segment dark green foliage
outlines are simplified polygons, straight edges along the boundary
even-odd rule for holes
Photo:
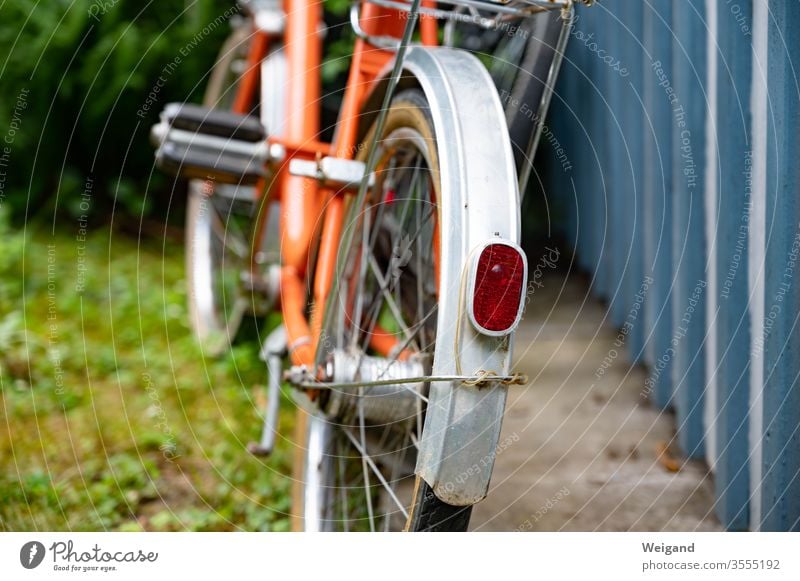
[[[109,210],[117,197],[117,210],[137,214],[164,210],[164,202],[144,203],[144,191],[153,190],[156,201],[167,180],[152,171],[152,150],[148,143],[148,130],[164,103],[175,100],[197,100],[202,93],[206,76],[229,29],[228,18],[235,15],[234,0],[7,0],[0,4],[0,135],[0,155],[4,145],[9,148],[2,187],[2,203],[11,205],[17,216],[28,206],[28,216],[44,208],[52,211],[57,191],[69,192],[58,199],[57,213],[75,214],[69,195],[75,195],[75,182],[83,184],[88,176],[94,179],[92,212],[96,215]],[[161,77],[162,85],[148,111],[142,110]]]

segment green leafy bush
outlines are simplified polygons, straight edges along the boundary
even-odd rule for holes
[[[163,0],[142,2],[131,0],[51,0],[33,3],[28,0],[7,0],[0,4],[0,71],[0,173],[0,202],[7,204],[18,214],[44,208],[51,212],[59,191],[69,192],[57,200],[56,212],[70,212],[75,178],[80,184],[91,176],[96,186],[93,192],[93,213],[105,213],[117,203],[116,209],[136,213],[163,210],[164,203],[145,204],[144,190],[163,188],[162,177],[152,171],[152,150],[148,143],[148,130],[163,104],[173,100],[197,100],[202,91],[206,75],[229,28],[228,20],[237,14],[234,0]],[[142,111],[153,88],[158,87],[156,98],[147,111]]]

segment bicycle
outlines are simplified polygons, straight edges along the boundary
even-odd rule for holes
[[[274,445],[282,380],[291,383],[298,408],[293,521],[296,530],[466,530],[472,506],[487,495],[508,386],[525,380],[510,370],[513,335],[523,312],[527,263],[520,245],[520,174],[524,182],[553,87],[574,9],[570,0],[447,0],[444,10],[428,0],[365,0],[353,6],[350,21],[357,38],[333,141],[320,141],[321,4],[308,0],[240,2],[244,13],[214,67],[204,106],[170,104],[153,130],[158,166],[190,181],[187,217],[187,274],[192,327],[209,355],[224,352],[234,338],[245,314],[280,311],[283,321],[262,344],[268,371],[268,400],[261,441],[250,448],[253,453],[268,454]],[[558,30],[536,77],[537,119],[528,121],[514,153],[506,113],[491,75],[476,57],[461,49],[439,45],[439,21],[458,22],[481,30],[556,10]],[[410,43],[419,23],[419,42]]]

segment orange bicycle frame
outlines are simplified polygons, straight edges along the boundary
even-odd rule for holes
[[[334,143],[319,142],[320,126],[322,38],[319,31],[322,24],[322,3],[317,0],[285,0],[286,25],[282,41],[287,59],[286,112],[285,133],[268,137],[270,142],[284,147],[286,156],[271,183],[258,190],[268,190],[272,200],[280,202],[281,282],[280,304],[288,339],[288,349],[293,364],[313,367],[325,303],[332,284],[344,217],[346,193],[323,188],[313,179],[291,175],[287,169],[292,158],[315,159],[327,155],[351,160],[357,150],[359,114],[377,76],[393,58],[393,52],[373,45],[363,38],[356,39]],[[259,69],[273,39],[263,32],[254,30],[249,49],[247,68],[238,85],[234,108],[236,112],[245,113],[252,109],[259,86]],[[360,25],[366,35],[401,38],[407,22],[407,13],[364,2],[361,6]],[[422,17],[420,21],[420,33],[423,44],[437,45],[438,27],[435,19]],[[386,354],[396,345],[396,339],[376,328],[370,343],[376,351]],[[309,309],[308,282],[313,274],[312,300],[313,308]],[[310,260],[311,250],[317,237],[319,243],[315,262]],[[263,235],[263,224],[257,234]]]

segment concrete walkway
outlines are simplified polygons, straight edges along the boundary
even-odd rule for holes
[[[533,295],[516,341],[517,369],[530,375],[530,386],[511,388],[501,441],[512,442],[498,454],[489,497],[473,510],[472,530],[595,531],[673,531],[722,530],[713,513],[713,482],[703,462],[683,462],[678,454],[660,454],[674,434],[672,414],[654,409],[642,396],[644,370],[626,363],[624,346],[605,372],[598,371],[613,352],[616,332],[604,319],[605,308],[587,293],[587,285],[573,276],[566,282],[560,274],[552,274]]]

